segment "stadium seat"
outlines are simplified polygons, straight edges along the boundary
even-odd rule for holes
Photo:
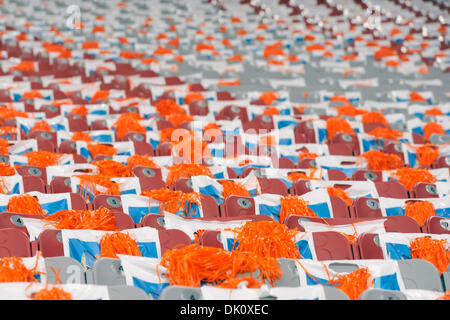
[[[439,234],[450,234],[450,219],[445,218],[441,217],[433,216],[427,219],[422,227],[422,233]]]
[[[32,252],[31,245],[28,235],[22,231],[16,228],[4,228],[0,230],[0,257],[10,257],[14,256],[21,257],[28,257],[32,256]]]
[[[47,281],[52,284],[57,284],[59,279],[62,284],[85,284],[86,282],[84,269],[81,264],[77,261],[69,257],[61,256],[57,256],[53,257],[49,257],[45,258],[45,265],[47,270],[46,275]]]

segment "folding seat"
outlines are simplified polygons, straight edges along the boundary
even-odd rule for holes
[[[254,129],[257,133],[261,130],[273,130],[274,128],[273,118],[267,115],[259,115],[250,121],[242,121],[243,130],[245,131]]]
[[[353,156],[354,154],[354,152],[353,145],[346,143],[327,143],[330,155],[345,156]]]
[[[126,281],[121,263],[119,259],[104,257],[97,259],[94,263],[93,268],[86,270],[86,282],[90,284],[111,286],[124,285],[126,284]]]
[[[73,159],[75,164],[84,163],[88,163],[87,159],[83,156],[79,154],[72,154]]]
[[[41,139],[37,139],[37,146],[39,151],[55,152],[56,150],[56,145],[52,142],[48,140]]]
[[[195,92],[202,92],[209,91],[206,88],[205,89],[201,83],[191,83],[190,86],[190,91]]]
[[[405,161],[405,156],[400,143],[392,142],[387,142],[383,150],[383,152],[390,154],[394,154],[398,156],[404,161]]]
[[[350,215],[355,218],[373,218],[382,217],[382,212],[380,206],[379,200],[375,198],[363,197],[355,199],[350,209]]]
[[[169,142],[161,142],[163,143],[159,143],[155,151],[155,156],[170,156],[171,154],[171,150],[172,144]]]
[[[220,209],[221,217],[233,217],[248,216],[255,215],[255,204],[253,199],[251,198],[235,196],[230,196],[225,199],[223,204],[220,205]]]
[[[224,91],[218,91],[216,92],[217,100],[220,101],[224,101],[235,100],[235,99],[230,92]]]
[[[144,141],[133,141],[135,152],[135,154],[142,155],[149,155],[153,156],[154,154],[155,153],[152,145]]]
[[[288,194],[288,190],[286,184],[282,181],[278,179],[266,178],[258,178],[258,181],[261,188],[261,193],[265,193],[278,194],[283,196],[287,196]]]
[[[180,178],[176,180],[173,186],[173,189],[187,193],[190,193],[195,191],[192,188],[192,182],[190,178]]]
[[[68,124],[69,130],[70,132],[87,131],[89,130],[89,126],[86,117],[81,115],[75,114],[69,114],[65,117],[68,119]]]
[[[401,199],[408,198],[408,193],[406,189],[401,183],[394,181],[383,181],[381,182],[375,182],[375,186],[380,197],[398,198]]]
[[[338,232],[330,231],[325,231],[321,232],[313,232],[312,236],[314,244],[314,249],[316,253],[317,260],[321,261],[326,260],[353,260],[353,253],[348,238]],[[210,230],[206,230],[200,238],[200,244],[218,248],[224,248],[222,243],[220,240],[220,231]]]
[[[422,232],[424,233],[437,234],[450,234],[450,219],[441,217],[433,216],[427,219],[425,223],[422,227]]]
[[[122,285],[120,286],[108,286],[108,293],[110,300],[148,300],[150,299],[149,295],[147,295],[145,291],[135,286],[129,285]]]
[[[14,256],[21,257],[31,257],[33,254],[29,238],[27,234],[20,230],[15,228],[5,228],[0,230],[0,257],[10,257]]]
[[[294,134],[296,143],[316,143],[315,132],[313,125],[313,123],[309,121],[301,121],[294,129]]]
[[[243,123],[248,122],[248,117],[246,108],[233,105],[228,105],[223,108],[215,115],[215,119],[218,120],[232,120],[236,118],[239,118]]]
[[[153,178],[157,179],[162,180],[162,176],[161,169],[159,168],[153,168],[142,166],[135,166],[132,170],[133,174],[137,177],[142,178]]]
[[[406,295],[402,292],[401,291],[389,290],[373,288],[369,288],[371,289],[367,289],[360,294],[359,300],[407,300],[407,299]]]
[[[205,116],[209,114],[209,109],[207,100],[193,100],[189,105],[189,114],[195,116]]]
[[[22,176],[33,176],[41,178],[43,182],[47,182],[47,172],[45,167],[44,167],[26,165],[20,167],[16,169],[18,174]]]
[[[111,209],[111,213],[114,215],[115,219],[115,223],[116,227],[120,230],[131,229],[135,228],[135,224],[132,218],[128,215],[120,211],[112,210]]]
[[[129,132],[121,139],[119,140],[124,141],[142,142],[145,142],[145,135],[141,133],[135,132]]]
[[[281,157],[277,159],[276,158],[277,162],[278,163],[274,164],[274,168],[289,169],[294,169],[296,166],[294,162],[291,159],[283,157]]]
[[[180,85],[185,84],[185,82],[181,80],[178,76],[171,76],[169,77],[165,77],[165,81],[167,86]]]
[[[75,141],[71,141],[67,140],[65,141],[61,141],[61,142],[58,148],[57,152],[61,153],[74,154],[74,155],[77,154],[76,143]]]
[[[161,178],[157,177],[139,177],[139,181],[141,189],[142,190],[149,190],[165,188],[168,186],[166,184]]]
[[[338,169],[328,169],[327,171],[328,175],[328,179],[334,181],[347,180],[347,175],[342,171]]]
[[[61,115],[61,109],[52,105],[43,105],[39,110],[39,112],[44,112],[47,119],[53,118],[58,116]]]
[[[33,131],[28,137],[30,139],[35,139],[39,141],[39,140],[43,140],[52,142],[54,146],[57,146],[58,141],[57,139],[57,135],[55,132],[51,132],[39,130],[35,130],[37,131]]]
[[[363,181],[367,180],[375,182],[383,182],[382,171],[380,171],[374,170],[376,171],[368,170],[357,170],[353,173],[352,178],[352,180],[359,181]]]
[[[303,158],[303,159],[299,161],[296,167],[300,169],[304,169],[315,168],[317,167],[316,161],[312,158]]]
[[[28,231],[23,221],[23,218],[41,219],[41,217],[39,216],[28,214],[17,213],[11,212],[1,212],[0,215],[0,229],[5,229],[10,228],[17,229],[23,232],[28,236]]]
[[[137,224],[137,227],[141,227],[139,226],[146,227],[151,227],[156,229],[161,230],[165,229],[164,224],[164,215],[162,214],[146,214],[142,219],[140,224]]]
[[[47,185],[40,177],[34,176],[22,176],[23,185],[25,193],[33,191],[41,192],[42,193],[46,193],[48,189],[49,190],[50,190]]]
[[[378,235],[373,233],[364,233],[359,235],[356,243],[359,249],[359,253],[360,259],[383,259],[383,253],[382,249],[379,245]]]
[[[91,125],[90,126],[90,130],[109,130],[109,129],[105,120],[99,119],[94,121],[93,121]]]
[[[427,183],[419,182],[421,183],[417,183],[409,193],[410,194],[410,198],[439,198],[439,194],[438,194],[436,185],[431,183]]]
[[[77,261],[72,258],[64,256],[56,256],[54,257],[50,257],[44,258],[45,262],[46,270],[46,275],[47,281],[51,284],[57,284],[57,278],[62,282],[59,283],[66,284],[86,284],[85,272],[83,266]]]
[[[435,168],[450,168],[450,157],[446,156],[438,156],[434,162],[433,161],[432,167]]]
[[[352,154],[350,155],[358,156],[361,154],[358,136],[355,134],[340,133],[336,133],[330,141],[329,146],[334,144],[338,144],[339,145],[339,149],[344,147],[341,145],[346,145],[352,150]],[[344,152],[343,150],[342,153]]]

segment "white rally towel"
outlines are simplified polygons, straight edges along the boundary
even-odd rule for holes
[[[337,274],[347,274],[345,273],[340,273],[333,270],[333,264],[354,264],[358,269],[363,268],[368,268],[374,280],[374,288],[392,290],[403,290],[405,286],[402,279],[398,265],[396,261],[388,260],[370,259],[372,260],[334,260],[324,261],[304,260],[296,260],[297,270],[300,280],[300,286],[310,286],[319,284],[324,285],[331,285],[330,280]]]
[[[35,191],[26,193],[37,198],[46,216],[62,210],[72,210],[70,193],[46,194]],[[6,209],[10,198],[18,195],[8,195],[0,194],[0,211],[7,211]]]
[[[76,260],[86,267],[92,267],[95,262],[100,256],[101,252],[100,247],[100,240],[104,235],[114,233],[111,231],[89,230],[74,230],[62,229],[62,236],[64,252],[64,255],[72,258]],[[159,241],[159,235],[158,230],[148,227],[141,227],[143,228],[129,229],[119,231],[123,233],[128,233],[136,242],[143,257],[161,258],[161,249]]]
[[[384,233],[378,234],[379,244],[382,250],[384,259],[400,260],[407,259],[412,259],[411,255],[410,244],[414,239],[424,237],[429,237],[434,240],[447,240],[447,251],[449,250],[448,245],[450,242],[450,235],[442,234],[443,235],[436,234],[414,233],[398,233],[390,232],[388,233]]]
[[[227,229],[233,229],[241,226],[250,220],[242,220],[224,221],[212,220],[188,219],[169,213],[164,213],[165,229],[175,229],[180,230],[187,234],[193,241],[195,237],[195,233],[199,230],[215,230],[219,231]]]
[[[127,285],[135,286],[145,291],[153,299],[157,300],[162,291],[169,285],[169,278],[165,277],[166,269],[160,265],[160,260],[154,258],[125,255],[119,254],[118,256],[122,265]]]

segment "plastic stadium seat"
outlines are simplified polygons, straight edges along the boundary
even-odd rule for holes
[[[177,248],[184,245],[188,245],[192,243],[191,240],[187,234],[180,230],[172,229],[168,229],[164,230],[159,230],[159,238],[161,249],[161,255],[164,255],[165,251],[169,249]]]
[[[406,189],[401,183],[394,181],[384,181],[380,182],[375,182],[375,186],[377,190],[379,197],[385,197],[403,199],[408,198],[408,193]]]
[[[221,217],[235,217],[244,216],[255,215],[255,204],[253,199],[251,198],[236,196],[230,196],[225,199],[223,204],[220,207]]]
[[[71,183],[70,177],[56,176],[55,176],[50,183],[49,188],[50,186],[51,193],[63,193],[72,192]]]
[[[139,181],[141,188],[141,190],[149,190],[165,188],[167,187],[166,183],[161,179],[157,177],[149,178],[151,177],[139,177]]]
[[[346,174],[342,171],[338,169],[328,169],[327,171],[328,175],[328,179],[331,180],[335,181],[346,180],[347,178]]]
[[[92,268],[86,272],[86,282],[98,285],[105,285],[110,286],[125,285],[126,281],[121,264],[119,259],[104,257],[96,259]]]
[[[375,198],[362,197],[355,199],[349,212],[354,214],[352,216],[356,218],[371,218],[382,217],[382,213],[380,207],[379,200]]]
[[[274,129],[274,125],[272,117],[271,117],[267,115],[259,115],[250,121],[246,122],[247,121],[242,121],[243,127],[244,132],[248,130],[255,130],[255,132],[259,132],[261,130],[270,130]]]
[[[244,124],[244,122],[248,122],[248,117],[246,109],[244,107],[240,107],[232,105],[229,105],[220,110],[216,116],[215,117],[216,120],[234,120],[232,119],[239,118]]]
[[[315,159],[311,158],[305,158],[301,160],[300,160],[297,165],[296,167],[300,169],[303,169],[316,168],[317,166]]]
[[[433,264],[425,260],[419,259],[410,259],[406,260],[397,260],[398,264],[403,281],[405,285],[406,289],[418,289],[442,292],[444,288],[441,280],[440,273]]]
[[[47,271],[46,278],[47,276],[47,281],[51,284],[57,284],[57,279],[59,279],[62,284],[85,284],[86,282],[85,274],[83,266],[77,261],[72,258],[63,256],[59,256],[55,257],[49,257],[45,258],[45,264]]]
[[[154,168],[142,166],[137,166],[133,168],[132,167],[132,171],[135,176],[141,178],[153,178],[162,180],[162,176],[161,169],[159,168]]]
[[[110,300],[149,300],[150,296],[146,294],[146,292],[139,288],[135,286],[127,285],[123,285],[121,286],[108,286],[108,293]]]
[[[386,143],[385,148],[384,146],[383,152],[390,154],[394,154],[398,156],[404,161],[405,159],[404,152],[402,151],[401,144],[397,143]]]
[[[25,193],[33,191],[41,192],[42,193],[46,193],[47,186],[40,177],[34,176],[22,176],[23,181],[24,191]]]
[[[173,189],[187,193],[190,193],[195,191],[192,188],[192,180],[189,178],[180,178],[176,180],[173,186]]]
[[[60,153],[75,154],[77,154],[76,143],[75,141],[62,141],[59,145],[58,150],[56,150]]]
[[[61,235],[61,231],[59,230],[47,229],[42,231],[39,235],[38,240],[39,250],[41,251],[44,258],[53,257],[64,256],[64,252],[62,240]]]
[[[155,156],[170,156],[171,154],[171,150],[172,146],[170,142],[162,142],[161,144],[160,142],[155,150]]]
[[[201,198],[201,204],[204,218],[216,218],[220,216],[219,210],[219,206],[214,198],[208,195],[203,195],[202,193]]]
[[[359,145],[359,141],[357,135],[352,134],[340,133],[336,133],[331,140],[329,146],[334,144],[338,144],[344,151],[345,149],[340,146],[347,145],[352,152],[351,153],[351,154],[341,154],[345,151],[338,155],[351,155],[358,156],[361,154]],[[347,151],[344,153],[348,153],[348,151]]]
[[[407,300],[407,298],[405,294],[400,291],[389,290],[373,288],[370,288],[361,293],[359,300]]]
[[[148,143],[143,141],[133,141],[135,152],[135,154],[144,155],[149,155],[153,156],[154,154],[154,150],[151,144]]]
[[[76,132],[83,131],[81,132],[87,131],[89,130],[89,126],[86,117],[80,115],[74,114],[69,114],[67,115],[69,131],[72,132]]]
[[[109,130],[109,129],[105,120],[100,119],[98,120],[93,121],[91,125],[90,126],[90,130]]]
[[[441,217],[434,216],[428,218],[425,223],[422,227],[422,232],[424,233],[439,234],[450,234],[450,219]]]
[[[0,257],[10,257],[14,256],[21,257],[28,257],[32,256],[31,246],[28,235],[22,231],[15,228],[5,228],[0,230]]]
[[[286,185],[282,180],[271,178],[258,178],[258,181],[261,189],[261,193],[280,194],[278,195],[287,196],[288,194],[288,190]]]
[[[44,167],[32,166],[28,165],[24,165],[16,169],[18,174],[22,176],[33,176],[38,177],[42,179],[42,181],[46,182],[47,180],[47,175],[46,168]]]
[[[56,150],[56,145],[52,142],[48,140],[41,139],[37,139],[37,146],[39,151],[55,152]]]
[[[209,112],[208,104],[207,100],[194,100],[196,101],[192,101],[189,105],[189,113],[194,116],[206,116]]]
[[[57,146],[57,135],[55,132],[51,132],[39,130],[36,130],[31,133],[28,138],[31,139],[35,139],[39,141],[41,140],[53,142],[53,146]]]
[[[10,212],[1,212],[0,215],[0,229],[3,229],[12,228],[20,230],[26,234],[27,235],[29,235],[26,227],[22,219],[25,218],[41,219],[41,217],[39,216],[27,214],[18,213]]]
[[[142,219],[140,225],[144,227],[151,227],[156,229],[161,230],[165,229],[164,215],[162,214],[146,214]]]
[[[115,219],[115,223],[116,227],[120,230],[129,229],[135,228],[135,224],[132,218],[128,215],[120,211],[112,211],[111,209],[111,213],[114,215]]]
[[[377,244],[378,240],[378,235],[373,233],[364,233],[359,235],[356,243],[357,243],[359,250],[359,255],[360,259],[383,259],[383,253],[381,247]]]
[[[436,158],[436,160],[432,163],[433,168],[450,168],[450,157],[446,156],[440,156]]]
[[[82,196],[76,193],[70,193],[71,202],[71,206],[73,210],[86,210],[88,206],[87,205],[86,201],[84,200]]]
[[[417,183],[410,192],[410,198],[439,198],[439,194],[438,194],[436,185],[435,184],[427,183]]]
[[[311,191],[310,187],[309,180],[308,180],[299,179],[294,182],[292,187],[290,191],[291,194],[300,195],[302,195],[306,193]]]
[[[352,176],[352,180],[359,181],[367,181],[367,180],[375,182],[382,182],[382,173],[381,171],[361,170],[356,170]]]
[[[275,159],[279,162],[274,164],[274,168],[289,169],[294,169],[296,166],[294,162],[288,158],[280,157],[282,158]]]
[[[301,121],[294,129],[294,134],[296,143],[316,143],[315,133],[313,125],[313,123],[309,121]]]

